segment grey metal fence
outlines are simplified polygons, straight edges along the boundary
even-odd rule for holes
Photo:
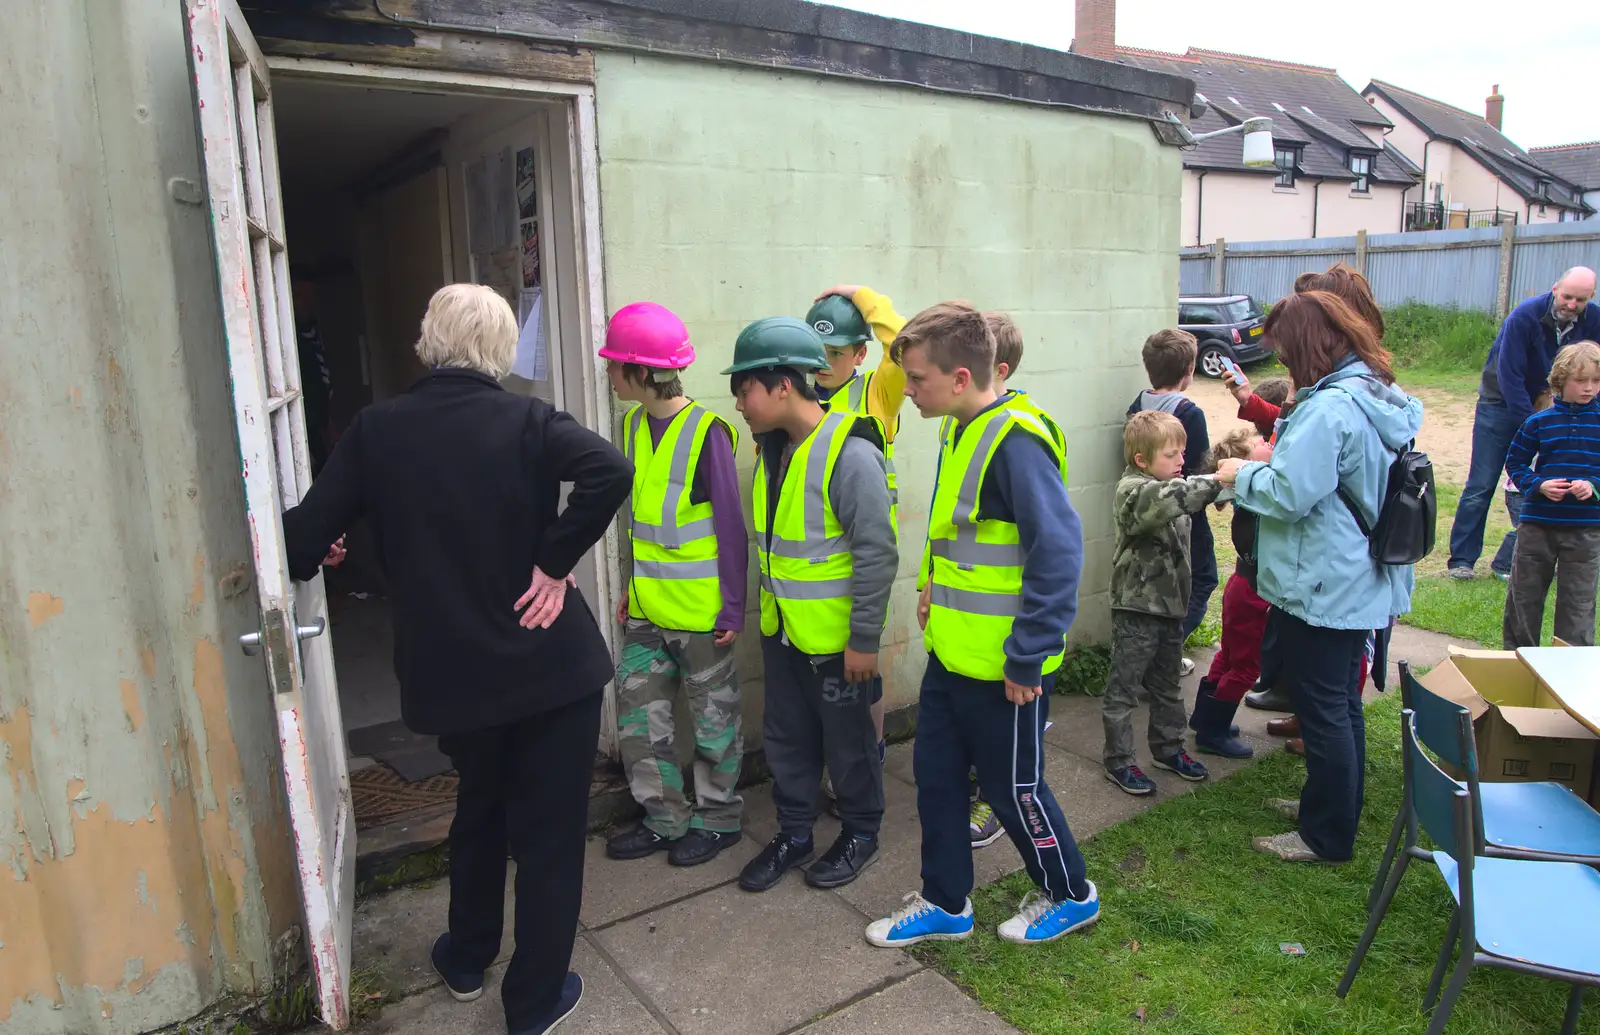
[[[1368,235],[1364,231],[1350,237],[1230,243],[1220,239],[1211,246],[1183,248],[1180,253],[1180,293],[1248,294],[1268,303],[1289,294],[1297,275],[1344,261],[1365,273],[1381,306],[1410,301],[1504,314],[1515,303],[1549,289],[1564,270],[1581,265],[1600,268],[1600,221],[1571,223],[1506,225],[1471,229]]]

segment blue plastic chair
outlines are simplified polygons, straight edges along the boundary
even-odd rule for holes
[[[1399,663],[1403,707],[1415,712],[1417,735],[1426,748],[1464,773],[1473,808],[1474,830],[1480,837],[1477,854],[1495,858],[1574,862],[1600,866],[1600,815],[1566,786],[1552,782],[1481,782],[1470,713],[1464,708],[1431,692],[1414,678],[1407,663]],[[1397,863],[1402,874],[1410,858],[1428,858],[1428,854],[1417,846],[1416,821],[1408,793],[1397,816],[1367,902],[1369,911],[1375,906],[1391,866]],[[1409,763],[1403,760],[1403,778],[1408,789],[1411,781]]]
[[[1585,989],[1600,984],[1600,872],[1578,863],[1478,857],[1471,795],[1465,785],[1450,778],[1420,749],[1416,711],[1402,712],[1402,736],[1410,773],[1408,797],[1418,823],[1439,848],[1429,854],[1456,901],[1423,1004],[1424,1013],[1434,1011],[1427,1035],[1441,1035],[1471,971],[1478,966],[1491,966],[1559,980],[1572,985],[1563,1024],[1562,1035],[1575,1035]],[[1369,948],[1399,880],[1392,877],[1385,885],[1339,991],[1343,995]],[[1460,941],[1456,966],[1441,1001],[1439,997],[1451,950]]]

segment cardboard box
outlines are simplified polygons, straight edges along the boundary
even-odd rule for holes
[[[1452,649],[1448,658],[1419,680],[1427,689],[1468,709],[1473,719],[1481,780],[1488,782],[1523,781],[1554,781],[1570,787],[1582,797],[1591,798],[1597,747],[1600,739],[1564,710],[1514,652]]]

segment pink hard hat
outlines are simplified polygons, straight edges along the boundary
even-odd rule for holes
[[[684,369],[694,362],[695,354],[686,327],[676,315],[664,306],[651,302],[637,302],[622,307],[612,318],[607,327],[605,346],[598,352],[602,358],[654,368],[669,369]]]

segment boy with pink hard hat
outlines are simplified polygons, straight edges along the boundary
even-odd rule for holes
[[[616,618],[626,629],[616,677],[621,757],[631,791],[647,813],[639,824],[608,839],[607,852],[614,859],[641,859],[663,850],[673,865],[690,866],[707,862],[741,838],[742,799],[736,789],[742,758],[740,694],[732,647],[744,623],[748,546],[735,469],[736,431],[728,422],[686,396],[679,376],[696,358],[686,327],[670,310],[653,302],[637,302],[619,309],[609,324],[603,349],[611,386],[621,401],[636,403],[623,418],[624,451],[634,465],[630,529],[631,569]],[[689,804],[678,759],[673,712],[678,693],[686,693],[695,724],[694,805]]]

